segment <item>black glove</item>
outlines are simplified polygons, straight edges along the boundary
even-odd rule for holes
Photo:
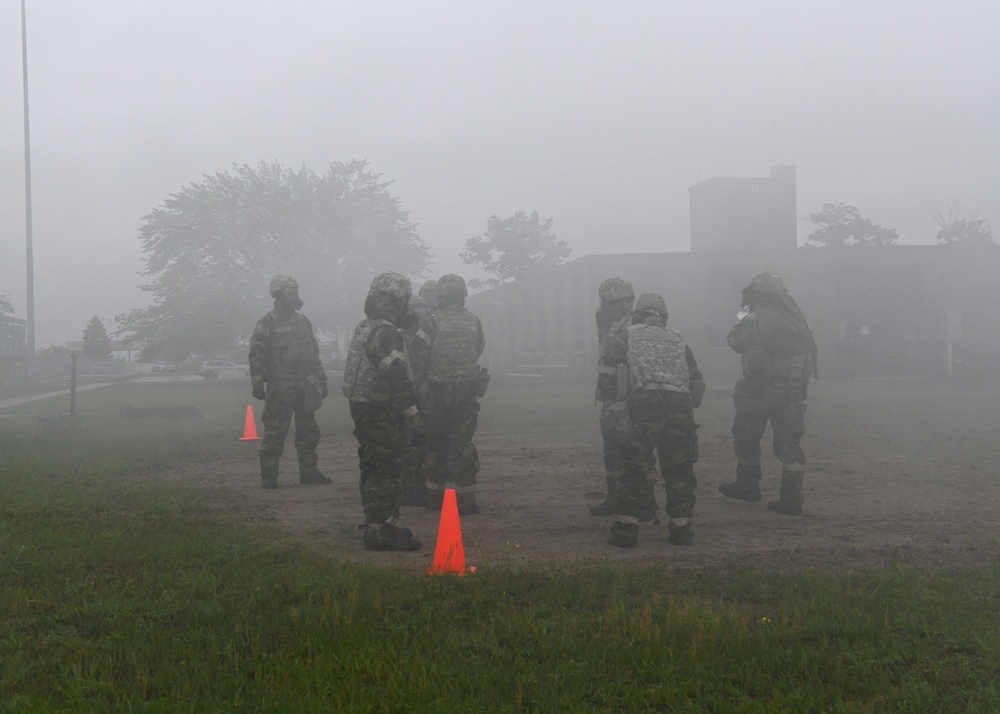
[[[254,385],[252,391],[252,396],[257,399],[266,400],[266,390],[263,384]]]

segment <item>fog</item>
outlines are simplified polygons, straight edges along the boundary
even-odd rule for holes
[[[960,201],[963,217],[989,219],[1000,228],[1000,52],[997,48],[1000,6],[992,2],[699,3],[558,1],[485,3],[435,2],[170,2],[27,0],[27,16],[37,348],[78,340],[92,314],[110,323],[114,315],[149,303],[138,287],[143,266],[138,233],[142,217],[184,186],[237,164],[270,161],[322,171],[329,162],[364,159],[387,180],[434,254],[432,273],[477,274],[457,257],[467,238],[483,233],[489,216],[536,210],[572,248],[570,259],[598,253],[689,250],[688,187],[711,176],[764,177],[776,163],[797,166],[800,245],[814,228],[806,219],[825,202],[848,202],[874,222],[897,230],[902,244],[935,243],[937,209],[944,201]],[[0,294],[7,293],[19,318],[26,314],[24,168],[20,4],[7,1],[0,9]]]

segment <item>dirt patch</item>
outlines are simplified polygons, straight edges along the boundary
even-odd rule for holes
[[[611,519],[590,517],[587,509],[603,495],[603,468],[595,408],[592,421],[527,428],[494,426],[485,418],[476,439],[482,465],[479,481],[480,514],[463,518],[461,524],[467,561],[481,570],[502,568],[571,569],[598,564],[661,565],[666,568],[721,567],[750,564],[856,568],[895,562],[922,567],[947,567],[988,561],[1000,557],[1000,441],[995,432],[1000,393],[996,386],[875,381],[825,382],[812,389],[804,446],[810,466],[805,482],[804,516],[792,517],[767,512],[764,503],[777,496],[780,466],[769,454],[770,430],[765,437],[764,502],[751,504],[730,501],[717,492],[717,485],[732,478],[735,469],[729,426],[732,408],[725,390],[710,394],[699,413],[701,458],[696,467],[699,484],[693,547],[670,545],[662,509],[664,498],[662,483],[656,490],[663,524],[643,524],[636,549],[621,550],[605,544]],[[356,444],[345,424],[320,445],[320,467],[335,480],[332,485],[308,486],[298,484],[290,437],[278,491],[260,490],[255,445],[248,445],[245,461],[185,466],[184,477],[217,482],[249,518],[273,522],[312,552],[340,561],[370,563],[420,571],[431,565],[440,514],[404,506],[400,520],[425,542],[423,550],[407,554],[371,553],[362,549]]]

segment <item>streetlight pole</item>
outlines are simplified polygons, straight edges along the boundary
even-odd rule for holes
[[[27,339],[26,372],[29,381],[34,382],[35,342],[34,293],[31,180],[30,143],[27,57],[26,19],[25,0],[21,0],[22,57],[23,79],[24,127],[25,161],[26,240],[27,300],[27,324],[26,335]]]

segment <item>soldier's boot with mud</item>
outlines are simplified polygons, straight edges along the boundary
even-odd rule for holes
[[[762,495],[760,490],[761,470],[759,464],[754,465],[738,463],[737,468],[736,481],[720,484],[718,490],[726,497],[753,503],[761,501]]]
[[[366,526],[363,540],[365,548],[373,551],[410,552],[419,550],[422,545],[420,541],[412,536],[412,532],[408,529],[398,527],[389,523],[370,523]]]
[[[802,494],[802,488],[804,472],[804,465],[789,465],[783,470],[779,492],[779,499],[769,501],[767,507],[769,511],[790,515],[801,515],[803,499]]]
[[[279,472],[278,463],[270,459],[266,459],[260,458],[261,488],[270,490],[278,488],[278,474]]]
[[[693,530],[691,524],[677,525],[671,522],[668,526],[670,542],[679,545],[685,546],[692,545],[693,541]]]
[[[619,521],[615,521],[611,528],[607,542],[611,545],[624,548],[636,548],[639,529],[638,523],[623,523]]]
[[[301,484],[328,484],[332,483],[332,479],[326,476],[316,469],[311,470],[300,473],[300,477],[299,480]]]

